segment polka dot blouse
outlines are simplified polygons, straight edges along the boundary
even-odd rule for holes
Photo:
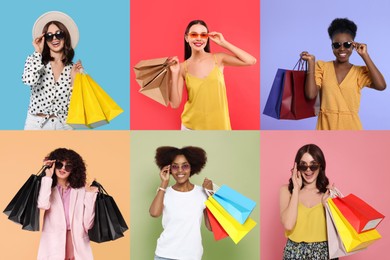
[[[45,120],[43,120],[42,125],[49,119],[50,115],[54,115],[63,123],[65,123],[67,117],[70,98],[72,90],[71,81],[71,70],[72,66],[71,64],[64,67],[57,82],[55,81],[50,62],[45,65],[42,62],[42,55],[35,51],[33,54],[27,57],[24,68],[24,72],[22,78],[23,83],[30,86],[31,90],[30,101],[28,111],[32,115],[42,114],[46,115]]]

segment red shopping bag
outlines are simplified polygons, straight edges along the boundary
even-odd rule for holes
[[[332,199],[334,203],[339,209],[340,211],[345,217],[354,229],[359,233],[370,230],[375,229],[384,218],[384,215],[380,213],[368,204],[353,194],[349,194],[349,195],[342,198],[338,197]]]
[[[217,240],[217,241],[222,239],[228,237],[228,234],[218,222],[216,218],[212,215],[211,211],[207,208],[206,209],[206,210],[208,217],[212,230],[215,240]]]
[[[298,65],[298,70],[290,70],[286,70],[284,77],[284,86],[281,104],[280,119],[292,119],[297,120],[316,116],[315,111],[316,99],[310,100],[306,98],[305,91],[306,70],[304,70],[304,65],[305,63],[301,60],[299,60],[296,66]]]

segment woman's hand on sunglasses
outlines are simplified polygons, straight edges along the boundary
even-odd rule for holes
[[[367,45],[363,43],[352,42],[354,43],[352,44],[357,53],[362,57],[366,55],[368,55],[367,49]]]
[[[53,176],[55,165],[56,160],[48,160],[48,158],[45,158],[43,162],[43,165],[48,167],[45,170],[45,172],[46,176],[51,177]]]
[[[294,188],[294,189],[298,189],[298,192],[301,189],[302,185],[302,178],[301,174],[297,169],[297,165],[298,164],[294,163],[294,167],[291,170],[292,176],[291,176]]]
[[[304,52],[301,52],[300,56],[302,60],[304,60],[308,62],[314,62],[315,60],[315,56],[306,51],[302,51]]]
[[[41,35],[34,39],[32,43],[34,48],[36,52],[41,53],[42,53],[44,45],[44,33],[41,34]]]
[[[159,174],[161,181],[162,182],[160,187],[164,188],[164,189],[168,186],[170,178],[170,167],[172,166],[168,165],[166,166],[164,166],[161,170]]]
[[[214,42],[219,45],[223,45],[225,42],[225,40],[222,34],[223,33],[215,32],[209,32],[208,35],[210,39]]]

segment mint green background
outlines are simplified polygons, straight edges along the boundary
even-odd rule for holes
[[[156,190],[160,183],[159,170],[154,161],[155,151],[158,146],[172,146],[181,147],[190,145],[202,147],[207,152],[208,162],[200,174],[191,177],[191,182],[198,185],[202,185],[203,179],[207,177],[220,186],[225,184],[254,200],[257,204],[250,217],[254,219],[257,223],[256,227],[236,245],[229,237],[219,241],[215,241],[212,232],[209,232],[202,224],[202,233],[204,253],[202,260],[214,260],[218,259],[231,260],[242,259],[249,260],[260,259],[259,201],[260,195],[259,189],[260,185],[259,168],[259,132],[253,131],[168,131],[132,131],[131,136],[131,219],[130,223],[131,239],[131,259],[153,260],[157,239],[162,231],[161,218],[154,218],[149,215],[149,207],[156,193]],[[171,180],[170,185],[174,185],[174,180]]]

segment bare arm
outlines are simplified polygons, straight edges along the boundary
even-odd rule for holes
[[[171,62],[175,63],[168,68],[171,70],[171,74],[172,76],[170,82],[170,96],[169,98],[171,107],[174,108],[178,108],[180,105],[182,100],[184,81],[183,75],[184,73],[184,65],[183,65],[179,63],[179,59],[177,57],[173,57],[170,62]]]
[[[168,187],[170,175],[170,166],[164,166],[160,172],[160,176],[161,182],[160,187],[164,189],[164,190],[158,190],[156,195],[150,206],[149,211],[150,215],[153,217],[160,217],[163,211],[163,202],[165,194],[165,189]]]
[[[291,195],[289,191],[287,185],[283,186],[280,191],[280,211],[281,221],[285,230],[292,230],[295,226],[297,218],[298,212],[299,194],[300,188],[302,185],[302,178],[300,172],[298,172],[295,163],[292,173],[292,177],[294,185],[293,191]]]
[[[313,99],[317,97],[319,88],[316,84],[315,81],[315,56],[308,53],[308,52],[305,51],[301,53],[301,58],[306,61],[308,62],[308,68],[307,75],[305,83],[305,94],[308,99]]]
[[[224,53],[220,53],[221,61],[224,66],[247,66],[256,64],[257,61],[255,57],[227,41],[220,32],[210,32],[209,34],[209,38],[214,42],[220,46],[230,51],[233,55],[228,54]]]
[[[373,88],[374,89],[382,91],[382,90],[386,89],[386,84],[385,79],[372,60],[367,51],[367,46],[366,44],[354,42],[353,45],[356,50],[357,53],[361,56],[367,67],[370,73],[372,83],[369,87]]]

